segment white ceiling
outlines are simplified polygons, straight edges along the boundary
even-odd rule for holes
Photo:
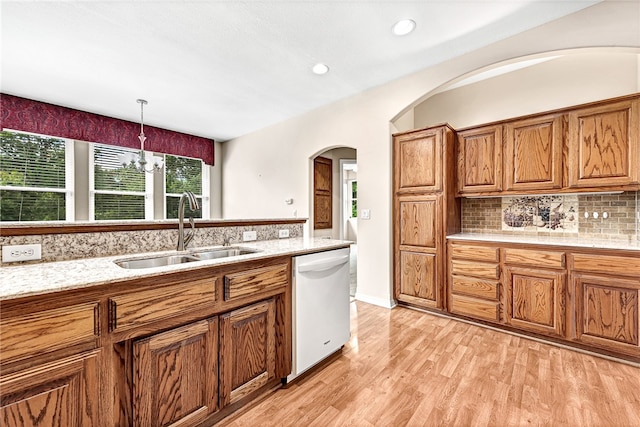
[[[218,140],[227,140],[259,129],[484,46],[600,2],[595,0],[443,0],[401,1],[384,0],[124,1],[1,1],[2,46],[1,91],[7,93],[133,121],[139,121],[138,97],[150,101],[145,108],[145,123]],[[391,26],[402,17],[417,21],[416,32],[402,37],[391,35]],[[312,75],[310,68],[319,61],[330,66],[330,72],[323,76]]]

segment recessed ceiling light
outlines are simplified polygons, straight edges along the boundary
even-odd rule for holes
[[[313,74],[314,73],[318,75],[322,75],[325,74],[329,71],[329,67],[326,64],[320,63],[317,64],[312,67]]]
[[[410,19],[404,19],[395,23],[392,28],[392,31],[395,35],[402,36],[406,35],[410,33],[414,30],[416,26],[416,22]]]

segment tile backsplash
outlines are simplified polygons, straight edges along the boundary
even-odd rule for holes
[[[177,241],[177,225],[175,229],[101,232],[12,236],[0,237],[0,245],[15,245],[40,243],[42,247],[42,259],[38,261],[22,262],[1,265],[23,265],[27,263],[49,262],[88,258],[170,250],[175,250]],[[257,232],[257,240],[267,240],[278,239],[278,230],[288,229],[290,238],[303,237],[303,224],[280,224],[237,226],[198,227],[189,248],[222,245],[227,238],[233,244],[243,244],[243,232],[253,230]]]
[[[462,203],[462,231],[472,233],[496,233],[565,236],[630,241],[639,240],[639,215],[640,209],[639,192],[624,192],[616,194],[606,193],[599,194],[481,198],[463,198]]]

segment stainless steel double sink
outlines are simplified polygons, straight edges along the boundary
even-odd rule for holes
[[[236,247],[225,247],[221,248],[215,248],[211,249],[195,250],[187,254],[172,254],[153,257],[145,257],[114,261],[116,265],[126,269],[140,269],[203,261],[207,260],[232,257],[259,252],[258,250]]]

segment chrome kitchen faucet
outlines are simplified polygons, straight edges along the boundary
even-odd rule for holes
[[[178,211],[179,231],[177,247],[177,251],[184,251],[187,246],[194,236],[195,232],[195,225],[193,217],[189,217],[189,222],[191,229],[187,236],[185,238],[184,227],[184,221],[185,199],[189,200],[190,209],[195,210],[199,209],[199,205],[194,193],[187,191],[180,196]]]

